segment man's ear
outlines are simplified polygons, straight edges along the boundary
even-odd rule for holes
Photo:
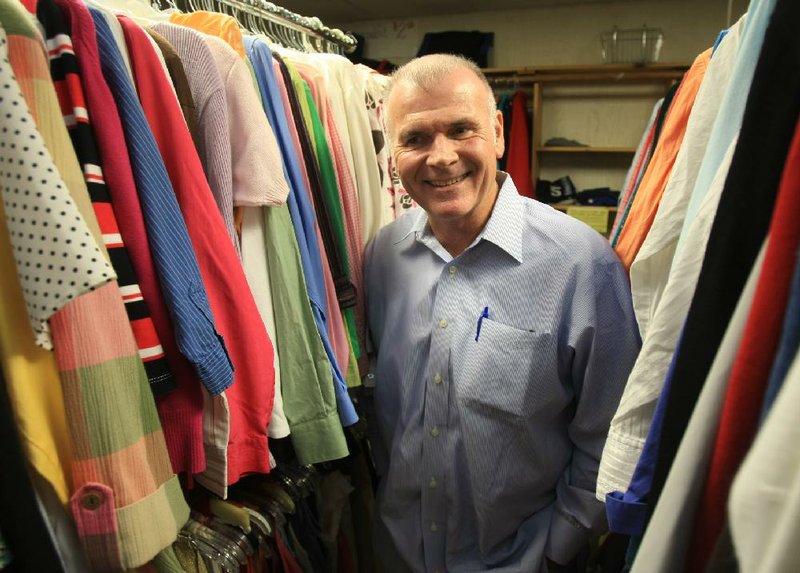
[[[495,113],[494,130],[496,158],[498,159],[502,158],[505,150],[505,146],[503,124],[503,113],[498,109]]]

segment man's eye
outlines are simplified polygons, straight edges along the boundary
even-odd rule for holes
[[[412,136],[404,140],[404,145],[409,146],[416,146],[422,143],[423,138],[420,136]]]
[[[450,131],[453,137],[463,137],[468,135],[471,133],[471,129],[467,127],[457,127]]]

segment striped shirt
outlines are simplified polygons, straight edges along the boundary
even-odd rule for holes
[[[89,11],[94,21],[103,72],[116,101],[124,129],[148,234],[148,238],[163,292],[172,317],[179,349],[195,367],[200,378],[209,393],[215,396],[233,383],[233,369],[223,338],[216,330],[214,320],[191,241],[161,156],[125,68],[124,62],[108,24],[100,11],[92,7]]]
[[[379,491],[379,515],[400,554],[414,571],[538,571],[545,555],[562,564],[569,561],[585,546],[589,535],[605,530],[605,511],[594,495],[597,467],[608,427],[640,345],[626,275],[609,245],[590,228],[538,202],[519,196],[510,177],[501,174],[501,188],[490,220],[469,248],[454,259],[432,235],[424,210],[413,211],[382,230],[368,248],[365,283],[370,330],[378,352],[375,376],[375,404],[381,444],[373,444],[384,475]]]
[[[109,257],[117,276],[125,307],[148,377],[151,390],[158,395],[165,394],[176,387],[153,323],[147,303],[138,284],[138,279],[120,231],[114,206],[107,187],[84,96],[79,68],[73,48],[68,24],[53,0],[42,0],[37,3],[37,17],[44,28],[51,73],[63,116],[85,177],[86,184]]]

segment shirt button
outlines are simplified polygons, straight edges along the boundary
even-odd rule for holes
[[[431,436],[436,437],[438,437],[440,433],[440,431],[438,427],[436,426],[434,426],[430,432]]]
[[[81,498],[80,502],[83,507],[88,510],[95,510],[99,508],[102,504],[102,500],[101,496],[96,493],[89,493]]]
[[[457,271],[457,267],[456,266],[453,266],[449,267],[449,272],[451,276],[455,275]]]
[[[440,328],[444,329],[445,328],[448,326],[448,321],[444,318],[440,320],[438,324]]]
[[[438,531],[438,527],[437,523],[433,522],[432,522],[430,526],[430,530],[433,532],[434,532]]]
[[[430,480],[429,484],[429,488],[431,489],[435,489],[438,485],[438,483],[435,478],[432,477]]]
[[[442,384],[443,380],[441,375],[438,373],[437,372],[434,376],[434,383],[438,385]]]

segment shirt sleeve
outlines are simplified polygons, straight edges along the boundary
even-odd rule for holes
[[[230,129],[233,185],[233,202],[235,206],[278,206],[284,203],[288,195],[288,185],[284,176],[277,140],[262,107],[260,97],[256,92],[248,66],[244,60],[237,60],[225,78]]]
[[[545,555],[557,563],[565,564],[571,561],[585,545],[590,535],[604,532],[607,528],[604,505],[595,498],[595,491],[599,462],[611,419],[615,411],[641,344],[632,307],[629,283],[619,262],[604,242],[594,249],[590,276],[584,275],[577,282],[569,327],[569,345],[572,356],[571,380],[576,398],[576,410],[567,432],[574,446],[573,455],[557,486],[557,497]]]

